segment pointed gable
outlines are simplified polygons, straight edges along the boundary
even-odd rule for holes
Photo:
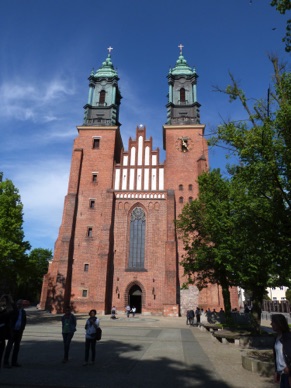
[[[143,125],[136,128],[136,139],[129,138],[128,151],[123,151],[121,157],[121,164],[116,165],[115,174],[114,189],[124,191],[159,191],[164,190],[164,165],[159,163],[159,149],[153,150],[152,147],[152,138],[146,140],[146,129]]]

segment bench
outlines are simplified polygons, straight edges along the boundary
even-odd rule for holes
[[[219,341],[224,344],[233,343],[237,346],[239,346],[241,337],[246,337],[250,336],[250,332],[239,332],[227,330],[220,330],[213,333],[212,333],[215,338]]]

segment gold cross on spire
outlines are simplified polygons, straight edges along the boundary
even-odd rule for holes
[[[180,49],[180,55],[182,55],[182,50],[184,46],[180,43],[181,44],[177,47]]]

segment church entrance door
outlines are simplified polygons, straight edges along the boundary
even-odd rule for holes
[[[136,308],[136,312],[138,313],[142,313],[142,292],[141,288],[137,285],[134,285],[130,288],[129,293],[129,303],[131,307],[135,306]]]

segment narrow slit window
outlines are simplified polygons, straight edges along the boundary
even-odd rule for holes
[[[97,173],[93,173],[92,176],[92,181],[93,183],[97,183],[98,179],[98,174]]]
[[[99,103],[100,105],[104,105],[105,103],[105,98],[106,94],[105,90],[101,90],[99,96]]]
[[[89,270],[89,264],[84,264],[84,272],[88,272]]]
[[[92,237],[93,233],[93,228],[92,227],[88,227],[87,232],[87,237]]]
[[[82,297],[87,297],[88,293],[88,291],[86,290],[82,290]]]
[[[99,149],[100,147],[100,138],[93,138],[93,149]]]
[[[180,90],[180,102],[185,102],[185,90],[186,89],[182,88]]]
[[[90,209],[94,209],[95,207],[95,200],[90,200],[89,205]]]

